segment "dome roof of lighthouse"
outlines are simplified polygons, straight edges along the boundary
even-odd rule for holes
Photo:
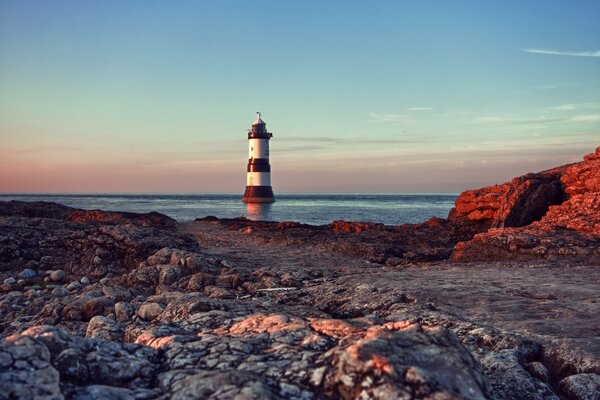
[[[261,118],[261,117],[260,113],[257,113],[257,118],[253,123],[252,125],[265,125],[265,123]]]

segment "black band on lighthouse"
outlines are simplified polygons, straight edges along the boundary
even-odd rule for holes
[[[270,165],[268,164],[248,164],[247,168],[247,172],[270,172]]]

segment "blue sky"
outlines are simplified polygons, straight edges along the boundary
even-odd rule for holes
[[[128,1],[0,1],[0,192],[240,192],[245,184],[246,132],[259,110],[274,135],[271,145],[272,178],[275,192],[453,192],[501,182],[521,174],[576,161],[600,144],[600,3],[596,1],[451,2],[231,1]]]

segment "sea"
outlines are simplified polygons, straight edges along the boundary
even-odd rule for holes
[[[208,216],[223,218],[245,217],[252,220],[275,221],[292,221],[315,225],[327,224],[337,220],[374,222],[389,225],[422,222],[432,217],[446,217],[458,194],[441,193],[436,194],[332,194],[302,193],[304,194],[277,194],[275,204],[242,204],[240,194],[0,194],[0,201],[18,200],[25,201],[46,201],[59,203],[76,208],[134,212],[144,213],[153,211],[165,214],[179,221],[186,221]]]

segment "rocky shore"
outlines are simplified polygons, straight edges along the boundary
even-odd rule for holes
[[[159,213],[140,214],[79,210],[52,203],[0,202],[0,399],[396,399],[600,399],[600,147],[582,162],[516,178],[509,183],[461,193],[448,218],[401,226],[339,221],[323,226],[206,217],[181,224]]]

